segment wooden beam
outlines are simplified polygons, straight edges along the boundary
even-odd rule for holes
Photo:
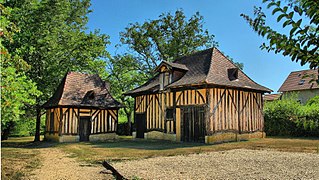
[[[59,121],[60,119],[59,124],[59,136],[63,135],[62,134],[62,129],[63,125],[62,127],[63,123],[63,114],[61,106],[59,109],[60,111]]]
[[[211,131],[212,130],[211,127],[211,122],[210,124],[211,117],[210,108],[211,100],[211,96],[210,89],[206,88],[206,108],[204,112],[205,112],[205,128],[206,126],[204,134],[206,135],[206,133]]]

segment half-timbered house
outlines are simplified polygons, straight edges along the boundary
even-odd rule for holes
[[[212,48],[177,59],[173,62],[162,61],[156,68],[157,75],[141,86],[126,93],[135,98],[135,106],[134,115],[136,127],[136,132],[132,133],[138,138],[157,139],[163,139],[177,141],[193,141],[211,143],[261,137],[265,136],[264,132],[263,105],[262,94],[271,92],[271,90],[258,84],[251,79],[216,48]]]
[[[45,139],[63,142],[92,141],[112,139],[116,138],[116,130],[118,118],[118,110],[122,105],[114,99],[110,94],[110,85],[104,81],[97,75],[92,75],[73,72],[69,72],[62,80],[55,93],[43,106],[46,110],[46,120]]]

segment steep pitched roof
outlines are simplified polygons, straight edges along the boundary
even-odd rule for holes
[[[76,72],[68,72],[61,82],[57,89],[53,95],[43,106],[45,108],[60,106],[68,106],[83,107],[108,108],[118,108],[123,106],[111,96],[109,92],[109,84],[103,81],[98,75],[94,75],[84,74]]]
[[[279,89],[278,91],[281,92],[294,91],[303,90],[314,89],[318,89],[319,87],[319,85],[315,82],[310,82],[313,78],[318,79],[318,69],[313,69],[315,70],[309,70],[295,71],[290,73],[287,78]]]
[[[233,63],[216,48],[211,48],[206,50],[200,51],[191,55],[179,58],[172,63],[177,64],[186,65],[188,71],[179,79],[164,88],[175,88],[196,85],[209,85],[224,86],[228,87],[248,89],[265,92],[269,92],[273,91],[269,89],[256,83],[240,70],[238,70],[238,79],[234,80],[230,80],[228,76],[228,69],[237,68]],[[148,92],[155,92],[159,90],[159,74],[151,79],[143,85],[137,88],[126,93],[128,95],[137,93]]]

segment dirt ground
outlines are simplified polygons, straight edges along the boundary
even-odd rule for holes
[[[255,150],[237,149],[233,150],[195,154],[164,157],[158,157],[139,160],[117,162],[112,164],[119,172],[129,179],[221,179],[319,179],[319,154],[283,152],[269,150]],[[65,179],[71,180],[80,179],[114,179],[112,175],[100,173],[102,171],[106,172],[102,166],[94,166],[80,163],[58,149],[54,148],[40,150],[40,155],[43,159],[41,168],[34,171],[30,179],[64,180]]]
[[[81,179],[86,180],[96,180],[109,179],[113,179],[113,176],[110,174],[105,174],[99,173],[105,169],[101,166],[90,165],[78,162],[75,158],[71,158],[60,150],[56,148],[49,148],[47,149],[40,149],[41,167],[32,172],[32,173],[28,179],[37,180],[77,180]]]

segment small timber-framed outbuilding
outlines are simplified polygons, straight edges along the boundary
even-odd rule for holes
[[[62,80],[55,93],[43,106],[46,110],[46,120],[45,139],[61,142],[93,141],[112,139],[116,138],[116,132],[118,117],[118,109],[123,106],[113,98],[109,93],[110,87],[108,83],[104,81],[97,75],[92,75],[73,72],[69,72]]]
[[[264,131],[263,106],[262,94],[271,92],[271,90],[258,84],[252,80],[238,68],[225,56],[217,48],[211,48],[178,59],[173,62],[169,62],[163,61],[155,70],[157,75],[141,86],[125,94],[135,98],[135,106],[134,115],[136,126],[136,131],[134,134],[137,138],[158,139],[164,139],[176,141],[188,141],[212,143],[226,141],[232,141],[257,137],[265,137]]]

